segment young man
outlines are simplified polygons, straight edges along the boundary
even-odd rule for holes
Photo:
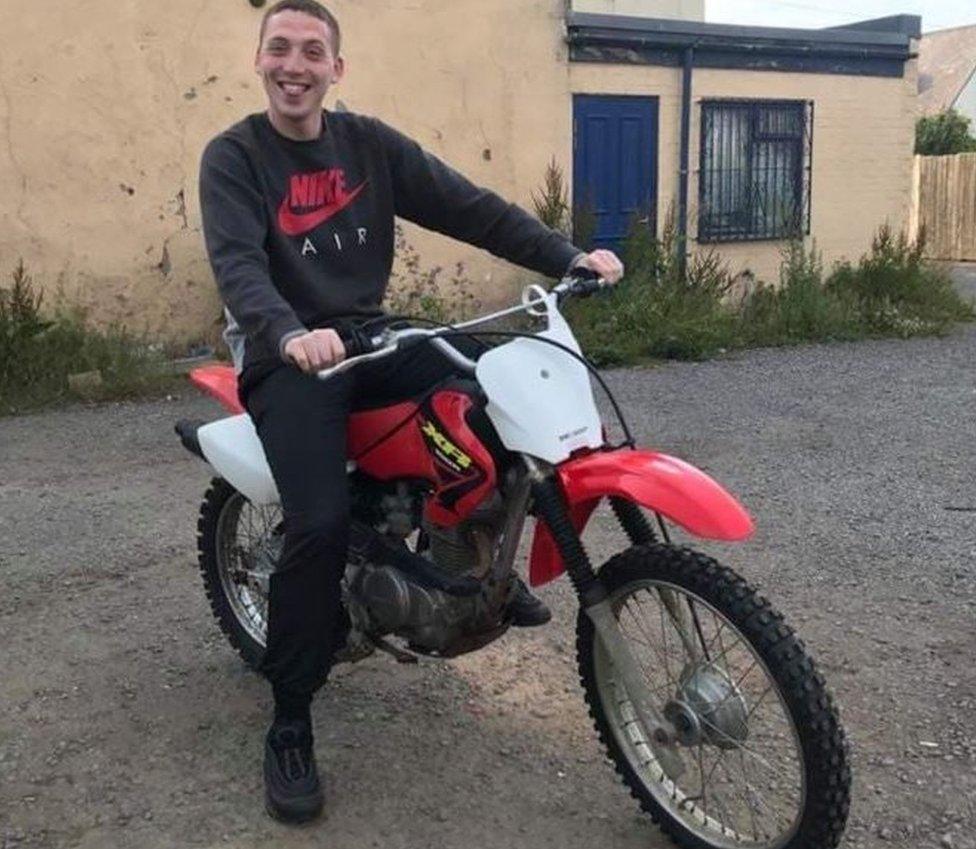
[[[557,278],[579,263],[615,283],[623,273],[619,260],[607,250],[586,255],[523,211],[471,183],[378,119],[321,109],[327,90],[344,76],[339,24],[316,0],[282,0],[269,9],[262,22],[255,66],[268,96],[267,112],[250,116],[210,141],[201,162],[200,193],[206,247],[229,318],[228,337],[239,373],[240,395],[256,426],[281,496],[285,525],[283,553],[270,583],[267,648],[262,669],[274,689],[275,715],[266,739],[264,772],[268,813],[288,821],[303,821],[319,814],[323,798],[314,758],[310,713],[311,697],[326,679],[334,650],[345,637],[339,585],[345,566],[349,519],[345,464],[346,419],[355,406],[388,403],[420,393],[451,373],[451,363],[427,345],[320,383],[313,373],[341,361],[346,353],[339,333],[378,317],[392,265],[395,215],[478,246],[522,266]],[[542,624],[550,613],[522,584],[510,609],[514,624]]]

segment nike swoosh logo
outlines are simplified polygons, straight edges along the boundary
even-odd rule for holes
[[[352,190],[345,195],[322,207],[307,213],[293,213],[289,206],[289,196],[284,198],[278,210],[278,226],[283,233],[290,236],[298,236],[306,234],[334,216],[350,205],[367,185],[365,180],[361,185]]]

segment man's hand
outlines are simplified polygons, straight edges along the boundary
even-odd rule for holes
[[[313,373],[334,365],[345,359],[345,348],[337,332],[332,329],[317,329],[291,339],[284,344],[284,353],[302,372]]]
[[[608,283],[615,284],[620,280],[624,272],[624,266],[618,257],[610,250],[601,249],[592,252],[578,261],[577,266],[585,267],[598,274]]]

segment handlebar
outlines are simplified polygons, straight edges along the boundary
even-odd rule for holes
[[[540,298],[532,298],[517,306],[455,325],[432,328],[418,328],[412,327],[395,330],[388,328],[378,335],[371,336],[358,329],[344,330],[340,335],[346,350],[346,358],[336,365],[317,372],[317,377],[323,381],[362,363],[382,358],[399,350],[405,341],[428,339],[461,368],[472,373],[476,364],[443,339],[438,339],[440,335],[487,323],[513,313],[531,311],[534,304],[539,302]],[[576,268],[549,291],[556,295],[558,304],[570,297],[587,297],[612,286],[594,272],[584,268]],[[545,294],[541,287],[535,286],[526,291],[535,290]]]
[[[576,268],[571,275],[567,275],[551,290],[556,294],[560,301],[567,297],[575,297],[586,298],[613,285],[608,283],[595,272],[585,268]]]

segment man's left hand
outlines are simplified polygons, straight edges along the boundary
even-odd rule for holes
[[[624,273],[624,266],[618,257],[611,250],[601,249],[592,252],[578,261],[577,266],[585,267],[598,274],[608,283],[615,284],[620,280]]]

